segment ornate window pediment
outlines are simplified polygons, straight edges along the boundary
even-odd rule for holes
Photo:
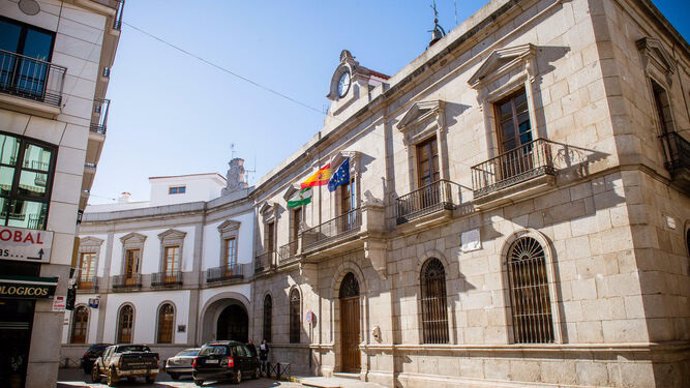
[[[272,202],[267,201],[259,208],[259,212],[262,216],[265,223],[269,221],[277,218],[279,210],[279,205]]]
[[[511,76],[520,76],[523,80],[525,75],[529,77],[531,81],[534,76],[535,68],[536,46],[529,44],[500,49],[493,51],[476,72],[472,75],[468,81],[469,85],[476,89],[480,88],[511,73]]]
[[[103,245],[104,240],[97,238],[89,236],[87,237],[80,238],[80,245],[79,243],[80,250],[84,251],[83,250],[82,248],[97,248]]]
[[[423,101],[414,103],[396,126],[405,136],[404,140],[406,144],[415,144],[434,134],[437,128],[446,129],[443,122],[445,102],[441,100],[433,100],[429,101]]]
[[[217,227],[218,230],[221,234],[233,232],[239,230],[241,224],[242,223],[237,221],[231,220],[227,220],[223,222]]]
[[[145,240],[146,240],[147,236],[138,233],[132,232],[120,238],[121,242],[124,244],[144,244]]]
[[[637,41],[636,45],[642,56],[645,73],[659,82],[667,89],[671,86],[672,80],[672,76],[676,69],[676,66],[671,56],[666,50],[658,39],[650,37],[645,37]]]
[[[169,229],[159,234],[158,236],[161,241],[176,240],[184,240],[186,233],[181,231],[172,229]]]

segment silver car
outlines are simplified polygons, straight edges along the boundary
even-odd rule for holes
[[[178,353],[173,357],[167,359],[164,368],[165,372],[169,374],[173,380],[179,379],[180,375],[185,374],[191,375],[193,371],[192,362],[199,352],[201,348],[189,348]]]

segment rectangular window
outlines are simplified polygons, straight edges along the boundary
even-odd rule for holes
[[[266,226],[266,250],[267,252],[271,252],[275,251],[275,223],[273,222],[269,222]]]
[[[5,18],[0,17],[0,57],[0,90],[6,91],[26,97],[39,99],[43,98],[47,82],[55,35],[53,32]]]
[[[180,246],[166,246],[165,249],[165,266],[164,271],[167,276],[171,276],[176,274],[180,269]]]
[[[421,188],[439,180],[440,179],[439,158],[437,140],[435,136],[416,145],[417,157],[418,187]]]
[[[96,253],[81,253],[80,260],[80,265],[79,286],[83,288],[87,288],[93,286],[93,282],[95,277],[96,269]]]
[[[234,268],[237,263],[237,241],[234,237],[232,238],[228,238],[224,240],[224,246],[223,259],[224,261],[223,266],[229,268]]]
[[[32,229],[45,229],[56,156],[56,148],[22,138],[0,133],[0,225]]]
[[[532,143],[533,139],[526,93],[524,89],[504,99],[495,104],[495,110],[500,151],[504,156],[499,167],[503,179],[522,174],[533,168],[533,147]]]
[[[132,285],[136,284],[137,278],[139,271],[141,252],[139,249],[127,249],[125,256],[125,285]]]
[[[173,187],[169,187],[169,194],[184,194],[186,191],[186,186],[171,186]]]
[[[661,136],[662,135],[675,131],[668,96],[666,90],[653,80],[651,81],[657,119],[659,123]]]

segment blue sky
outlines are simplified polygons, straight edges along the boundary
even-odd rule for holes
[[[321,128],[325,116],[249,84],[178,51],[136,29],[141,29],[198,56],[319,110],[325,110],[330,77],[338,64],[341,49],[349,49],[362,65],[392,75],[424,52],[434,22],[429,0],[270,1],[266,0],[243,1],[197,0],[192,7],[189,1],[177,0],[127,1],[124,12],[124,25],[108,92],[111,101],[107,137],[89,203],[110,203],[123,191],[131,192],[134,200],[147,200],[149,195],[148,177],[219,171],[224,176],[234,143],[235,156],[244,158],[246,167],[257,172],[250,174],[250,185],[298,149]],[[486,0],[437,0],[440,24],[450,31],[457,22],[461,22],[484,5]],[[690,40],[687,0],[652,0],[686,39]]]

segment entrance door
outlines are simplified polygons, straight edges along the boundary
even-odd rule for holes
[[[219,316],[217,324],[216,339],[221,340],[234,340],[242,342],[248,342],[248,316],[244,308],[238,305],[230,305],[223,310]]]
[[[19,388],[24,387],[31,340],[31,334],[34,311],[35,300],[5,299],[0,299],[0,342],[2,345],[2,351],[0,351],[0,387]]]
[[[361,358],[359,347],[360,341],[360,310],[359,287],[358,283],[353,273],[348,273],[344,278],[340,288],[339,296],[340,298],[341,342],[342,368],[343,372],[360,372],[361,366],[360,362]]]

